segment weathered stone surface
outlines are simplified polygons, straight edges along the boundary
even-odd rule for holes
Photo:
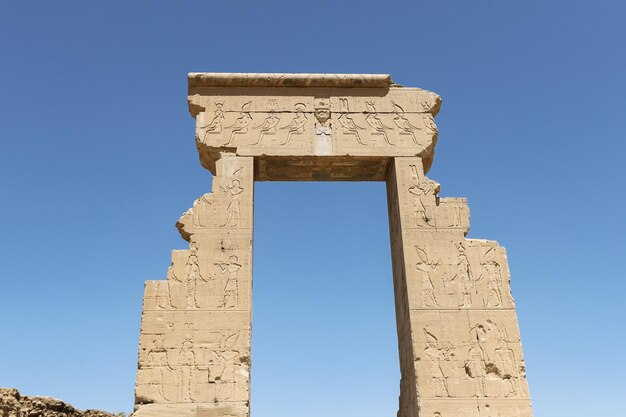
[[[404,88],[392,83],[389,75],[277,74],[189,74],[189,107],[196,120],[196,141],[202,165],[215,173],[215,163],[223,151],[231,151],[240,156],[255,156],[255,180],[348,180],[383,181],[392,158],[398,156],[420,156],[429,164],[432,159],[438,131],[433,119],[439,110],[441,101],[438,95],[418,88]]]
[[[196,143],[202,164],[214,174],[212,192],[201,196],[176,224],[183,238],[189,242],[189,250],[174,251],[165,281],[146,281],[136,388],[136,417],[249,417],[253,204],[253,181],[273,180],[386,181],[387,187],[401,378],[398,417],[532,417],[524,362],[505,250],[492,241],[464,238],[469,229],[469,210],[465,198],[439,198],[440,184],[424,176],[432,162],[438,132],[434,120],[442,101],[436,94],[416,88],[404,88],[393,83],[388,75],[278,74],[205,74],[189,75],[189,107],[196,120]]]
[[[157,404],[179,404],[177,410],[194,415],[230,415],[247,416],[249,400],[252,242],[253,200],[253,159],[224,152],[217,162],[212,192],[201,196],[179,220],[177,226],[183,238],[190,242],[189,250],[174,251],[166,281],[146,281],[136,385],[136,401],[138,405],[151,404],[151,407],[140,407],[134,415],[141,416],[164,415],[172,410],[172,406],[158,408]]]
[[[3,417],[115,417],[115,415],[106,412],[95,410],[80,411],[68,404],[56,399],[49,397],[30,397],[20,395],[17,389],[11,388],[0,388],[0,416]]]

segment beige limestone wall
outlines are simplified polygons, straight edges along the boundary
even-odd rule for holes
[[[519,331],[510,286],[510,279],[505,250],[492,241],[465,238],[469,225],[469,213],[464,199],[443,199],[438,197],[439,184],[425,177],[420,158],[402,157],[395,159],[387,181],[400,360],[402,376],[399,417],[532,417]]]
[[[253,207],[253,181],[302,181],[387,181],[389,216],[401,379],[398,417],[532,417],[532,413],[505,249],[492,241],[464,238],[469,229],[469,211],[465,198],[439,198],[440,185],[425,176],[433,160],[438,134],[434,119],[442,102],[437,94],[416,88],[405,88],[393,83],[388,75],[338,74],[240,74],[198,73],[189,75],[189,108],[196,121],[195,137],[201,164],[214,173],[212,192],[201,196],[176,224],[183,238],[189,242],[189,249],[174,251],[166,280],[146,282],[140,340],[135,417],[246,417],[250,415],[251,318]]]
[[[200,197],[176,224],[182,235],[189,243],[189,250],[174,250],[166,281],[146,281],[141,329],[136,390],[137,416],[193,415],[238,417],[249,415],[250,345],[251,320],[253,195],[253,159],[223,153],[217,163],[217,174],[213,179],[213,191]]]

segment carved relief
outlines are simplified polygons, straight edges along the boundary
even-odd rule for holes
[[[178,355],[178,369],[179,373],[178,378],[178,384],[179,390],[178,401],[183,402],[192,402],[193,398],[192,394],[193,372],[196,367],[196,361],[193,343],[191,340],[187,339],[183,343]]]
[[[169,378],[170,373],[174,371],[170,363],[167,350],[164,346],[162,336],[158,335],[152,342],[152,346],[148,352],[146,362],[151,375],[149,383],[150,385],[150,393],[151,397],[158,401],[169,401],[170,399],[166,396],[163,385]]]
[[[362,140],[359,131],[365,130],[365,128],[358,125],[354,122],[353,118],[349,116],[349,110],[348,99],[344,98],[340,98],[341,106],[341,113],[338,120],[342,127],[343,135],[350,135],[354,136],[359,144],[363,146],[367,146]]]
[[[422,248],[418,246],[414,246],[418,256],[418,260],[416,267],[419,273],[422,299],[422,305],[425,307],[440,307],[435,294],[436,292],[432,276],[435,271],[440,266],[440,262],[429,261],[426,251]]]
[[[420,103],[423,111],[425,112],[429,112],[432,110],[433,106],[427,101],[423,101]]]
[[[211,226],[212,220],[215,216],[214,208],[211,199],[211,194],[207,193],[194,202],[193,211],[193,225],[196,227],[207,227]]]
[[[461,297],[462,301],[459,307],[464,308],[470,308],[472,305],[472,295],[474,292],[474,286],[470,264],[466,251],[465,243],[463,241],[459,243],[458,250],[458,256],[456,272],[453,280],[457,280],[460,286]]]
[[[176,308],[173,302],[172,298],[175,293],[177,288],[179,288],[182,284],[182,280],[176,275],[174,265],[170,265],[168,268],[166,281],[167,287],[169,306],[166,307],[172,308]]]
[[[156,303],[159,309],[172,308],[169,287],[169,283],[165,281],[158,281],[154,282],[156,294]]]
[[[518,368],[514,352],[510,347],[505,337],[500,336],[495,351],[495,363],[499,371],[499,375],[502,379],[503,396],[506,397],[517,396],[518,392]]]
[[[296,114],[292,120],[289,125],[279,128],[287,131],[287,137],[283,145],[289,144],[291,140],[293,135],[302,135],[305,130],[305,125],[308,119],[305,113],[306,106],[302,102],[295,105]]]
[[[444,372],[444,366],[448,369],[451,365],[445,366],[444,362],[452,360],[455,356],[452,352],[453,346],[449,344],[444,345],[440,343],[436,337],[426,329],[424,330],[427,346],[424,351],[428,362],[429,375],[431,376],[431,390],[435,397],[451,397],[448,385],[448,377]]]
[[[487,282],[488,288],[488,295],[485,303],[485,307],[496,307],[502,305],[502,291],[501,287],[502,281],[501,267],[495,259],[495,248],[489,248],[486,253],[483,261],[481,264],[481,273],[477,281],[482,281],[483,279]]]
[[[437,95],[418,89],[405,89],[389,84],[370,89],[309,88],[309,79],[297,78],[300,88],[292,88],[292,76],[287,75],[284,84],[275,76],[235,77],[239,89],[225,90],[234,80],[230,75],[218,77],[220,84],[189,90],[192,113],[198,117],[197,144],[202,164],[214,173],[214,193],[202,195],[180,221],[179,230],[190,245],[186,251],[175,251],[166,283],[149,284],[142,323],[142,347],[138,380],[138,402],[169,403],[166,413],[154,412],[154,416],[170,416],[187,407],[203,414],[249,416],[252,201],[254,179],[299,179],[300,171],[329,172],[331,181],[354,170],[354,179],[381,180],[387,177],[394,265],[394,281],[402,378],[399,417],[413,417],[424,414],[433,417],[488,415],[530,416],[526,413],[507,413],[528,397],[519,338],[507,299],[508,270],[503,252],[491,243],[461,240],[468,226],[465,200],[438,198],[439,184],[426,178],[423,166],[430,167],[437,128],[433,120],[440,104]],[[282,83],[279,91],[247,90],[249,83]]]
[[[250,101],[242,105],[242,107],[239,116],[233,125],[226,127],[232,129],[229,139],[226,143],[226,145],[231,144],[235,136],[235,135],[244,134],[248,132],[248,127],[253,119],[249,111],[251,103]]]
[[[420,130],[422,129],[412,125],[409,120],[405,117],[403,108],[394,102],[392,101],[393,106],[395,115],[393,120],[397,127],[401,130],[399,134],[402,135],[409,135],[414,143],[417,145],[419,144],[417,139],[415,135],[415,130]]]
[[[238,306],[239,293],[238,284],[238,271],[243,267],[238,261],[238,257],[235,255],[231,255],[228,260],[228,262],[223,262],[215,263],[215,265],[219,266],[221,274],[226,276],[226,282],[223,291],[223,297],[219,307],[230,308],[234,308]]]
[[[224,118],[225,120],[223,109],[223,102],[215,102],[216,109],[214,113],[214,116],[210,123],[204,126],[199,126],[198,128],[201,132],[204,131],[201,140],[205,143],[206,136],[214,133],[217,134],[221,134],[223,126]]]
[[[468,353],[468,357],[464,365],[465,370],[468,376],[474,382],[474,393],[476,397],[485,396],[485,381],[487,377],[487,363],[485,358],[485,354],[481,345],[478,341],[471,339],[470,346]]]
[[[413,196],[414,213],[417,226],[425,226],[434,227],[436,221],[434,212],[435,208],[435,197],[437,193],[437,183],[428,179],[423,176],[415,165],[410,166],[412,172],[411,179],[412,184],[407,191]]]
[[[186,308],[199,308],[196,297],[197,287],[197,281],[201,278],[198,263],[198,251],[197,246],[193,241],[190,245],[188,260],[186,264]]]
[[[275,111],[271,111],[261,125],[251,128],[254,130],[260,130],[259,135],[256,142],[251,145],[261,145],[263,140],[266,135],[276,135],[276,130],[278,125],[280,121],[280,117],[278,117]]]
[[[332,125],[330,120],[331,114],[329,101],[326,99],[321,99],[317,98],[315,101],[315,108],[314,114],[316,119],[315,126],[315,130],[314,153],[317,155],[328,155],[332,154]]]
[[[239,227],[241,218],[240,203],[240,196],[244,190],[240,185],[240,181],[237,179],[233,179],[230,186],[226,187],[221,187],[224,193],[229,197],[229,201],[226,210],[226,222],[221,226],[226,227]]]
[[[452,207],[453,211],[452,221],[450,225],[452,227],[456,227],[461,226],[461,207],[455,205],[455,206]]]
[[[387,144],[393,146],[389,139],[387,131],[393,130],[393,128],[385,125],[380,118],[372,101],[366,101],[367,109],[367,115],[365,120],[372,129],[371,134],[374,135],[382,135],[384,139]]]
[[[523,366],[519,366],[514,350],[510,347],[506,330],[487,318],[486,324],[476,323],[469,331],[469,349],[464,367],[467,375],[474,384],[474,396],[479,397],[515,398],[523,397],[527,398],[527,393],[523,393],[522,389],[526,384]]]
[[[437,127],[434,121],[434,118],[432,114],[427,113],[425,114],[421,114],[422,119],[424,124],[428,130],[432,133],[436,133],[437,131]]]

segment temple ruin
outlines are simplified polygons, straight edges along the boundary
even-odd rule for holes
[[[395,84],[389,75],[191,73],[188,78],[188,101],[191,114],[196,120],[195,140],[201,164],[213,174],[212,191],[199,197],[175,224],[190,248],[174,251],[166,279],[146,282],[142,316],[136,388],[136,417],[249,417],[250,409],[252,258],[254,181],[386,181],[387,187],[401,382],[397,417],[532,417],[521,344],[505,250],[494,241],[464,238],[469,230],[469,213],[466,199],[439,197],[440,185],[425,176],[433,162],[438,133],[434,119],[442,104],[438,94]]]

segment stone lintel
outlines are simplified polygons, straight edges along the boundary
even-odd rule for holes
[[[434,118],[440,109],[441,99],[437,94],[418,88],[406,88],[393,83],[387,74],[270,74],[230,73],[190,73],[189,78],[188,98],[190,112],[196,120],[196,143],[202,165],[215,174],[215,163],[223,152],[255,158],[255,180],[293,181],[312,180],[339,181],[384,181],[387,163],[394,157],[420,157],[427,171],[432,162],[438,133]]]

